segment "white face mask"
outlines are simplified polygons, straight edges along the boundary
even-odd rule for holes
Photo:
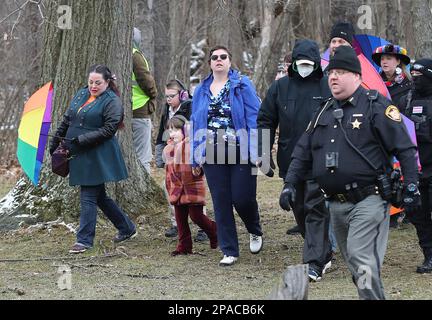
[[[310,75],[314,70],[314,66],[305,64],[300,64],[302,65],[298,65],[297,68],[299,75],[304,78]]]

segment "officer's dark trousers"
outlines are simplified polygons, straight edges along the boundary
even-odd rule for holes
[[[305,182],[303,181],[296,185],[296,201],[293,210],[295,218],[304,239],[303,258],[303,263],[308,263],[310,267],[317,271],[321,272],[325,264],[331,260],[332,255],[331,246],[329,238],[329,224],[330,216],[325,204],[324,198],[316,182],[309,180]]]
[[[233,207],[235,208],[250,234],[262,235],[256,198],[257,176],[251,174],[251,166],[248,164],[204,164],[203,167],[212,198],[217,229],[217,234],[219,245],[224,255],[238,257],[239,255],[239,248],[235,221],[233,211]]]
[[[432,248],[432,229],[431,208],[432,195],[430,194],[432,190],[429,190],[428,185],[428,179],[421,179],[419,188],[421,195],[422,206],[420,211],[407,214],[409,221],[415,226],[417,234],[419,240],[419,244],[422,249],[428,248]]]

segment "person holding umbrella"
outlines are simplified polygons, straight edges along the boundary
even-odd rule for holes
[[[68,253],[82,253],[92,247],[95,235],[97,215],[97,207],[99,207],[117,229],[119,233],[112,239],[116,244],[136,236],[136,227],[130,219],[107,194],[105,188],[105,182],[116,182],[127,178],[127,171],[118,142],[115,135],[123,119],[123,108],[116,85],[114,83],[115,77],[105,65],[92,65],[88,73],[88,85],[78,90],[64,116],[63,120],[56,131],[55,136],[50,145],[50,154],[53,154],[63,137],[72,157],[69,162],[70,173],[69,182],[70,186],[80,185],[80,226],[77,232],[77,240]]]

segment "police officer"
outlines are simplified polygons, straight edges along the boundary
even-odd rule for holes
[[[412,66],[411,71],[414,83],[414,91],[401,98],[400,110],[407,116],[414,121],[415,125],[420,161],[422,169],[422,173],[420,176],[420,189],[422,205],[420,210],[413,212],[407,212],[408,219],[414,224],[425,259],[422,265],[416,268],[418,273],[432,273],[432,222],[431,218],[432,202],[432,59],[420,59]]]
[[[405,185],[403,199],[406,209],[414,209],[420,205],[420,195],[417,187],[418,179],[417,167],[415,155],[416,149],[411,141],[397,108],[381,95],[365,90],[361,85],[361,70],[360,63],[353,49],[346,46],[340,46],[330,60],[329,67],[329,84],[333,97],[329,99],[313,119],[307,130],[300,139],[293,153],[293,159],[289,168],[280,200],[281,206],[286,207],[294,200],[295,192],[294,186],[310,168],[329,201],[329,208],[337,241],[342,255],[349,268],[361,299],[385,299],[380,273],[386,249],[389,229],[389,203],[382,198],[388,195],[389,185],[384,177],[385,166],[390,163],[383,152],[396,155],[401,164]]]
[[[288,76],[274,81],[260,107],[257,120],[257,128],[266,129],[270,132],[270,144],[263,150],[264,158],[266,151],[268,156],[275,139],[275,132],[279,125],[277,161],[279,168],[279,177],[285,178],[293,150],[298,140],[305,130],[315,111],[320,107],[320,103],[331,96],[327,78],[323,74],[320,64],[321,60],[317,43],[311,40],[305,39],[296,42],[292,55],[293,62],[288,68]],[[313,282],[321,279],[323,271],[331,265],[332,252],[328,234],[329,222],[329,214],[323,197],[316,182],[310,181],[305,175],[305,180],[296,184],[297,195],[296,204],[293,208],[294,215],[302,235],[305,239],[303,253],[303,262],[309,264],[309,277]],[[273,176],[271,166],[267,164],[267,175]]]

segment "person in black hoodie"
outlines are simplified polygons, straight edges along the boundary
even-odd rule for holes
[[[306,129],[314,113],[323,101],[331,96],[327,81],[323,74],[320,63],[321,59],[318,46],[314,41],[306,39],[297,41],[292,53],[292,63],[288,69],[288,75],[273,82],[262,103],[257,117],[257,128],[263,133],[267,129],[271,138],[268,146],[260,138],[259,145],[262,161],[257,164],[266,175],[273,176],[273,171],[269,163],[271,149],[274,143],[276,130],[279,126],[277,161],[279,169],[279,177],[284,179],[291,161],[291,155],[298,140]],[[296,221],[305,240],[303,255],[304,263],[309,263],[309,278],[315,281],[320,280],[325,267],[331,259],[332,253],[328,235],[329,215],[325,205],[324,198],[315,182],[305,177],[305,181],[296,185],[297,197],[293,210]]]
[[[401,112],[414,121],[418,146],[418,150],[421,166],[420,184],[419,188],[421,196],[421,209],[413,212],[406,212],[407,216],[411,223],[415,226],[419,240],[419,244],[422,249],[424,256],[424,261],[422,265],[417,267],[417,273],[432,273],[432,220],[431,216],[432,204],[432,59],[425,58],[416,61],[411,70],[411,75],[413,76],[414,90],[401,98],[399,108]]]

